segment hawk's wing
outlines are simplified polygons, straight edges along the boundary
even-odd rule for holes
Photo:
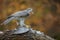
[[[32,9],[30,8],[27,9],[22,11],[20,11],[16,12],[9,16],[24,16],[30,13],[31,11],[32,13]]]

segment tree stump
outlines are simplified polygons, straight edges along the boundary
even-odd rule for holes
[[[38,31],[34,31],[36,32],[34,34],[31,30],[27,32],[22,34],[11,34],[11,31],[6,32],[2,35],[0,36],[0,40],[56,40],[44,34],[40,34],[36,33]]]

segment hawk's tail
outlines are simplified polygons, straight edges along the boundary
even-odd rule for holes
[[[16,17],[12,17],[10,18],[9,18],[2,23],[1,22],[1,26],[2,24],[6,25],[7,24]]]

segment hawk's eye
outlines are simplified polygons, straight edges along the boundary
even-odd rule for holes
[[[29,14],[25,15],[28,16],[29,16]]]

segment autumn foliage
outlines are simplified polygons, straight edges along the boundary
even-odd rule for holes
[[[58,1],[57,2],[53,0],[0,0],[0,5],[1,3],[0,8],[0,23],[2,23],[5,19],[6,21],[7,17],[17,11],[23,10],[30,7],[34,9],[33,10],[34,14],[27,18],[25,22],[28,26],[29,25],[34,29],[42,31],[46,33],[48,32],[51,33],[50,31],[52,31],[52,30],[56,32],[60,32],[59,29],[60,31],[60,5]],[[5,28],[3,29],[6,30],[7,29],[12,30],[17,27],[16,23],[17,21],[16,20],[12,20],[8,25],[0,26],[1,27]],[[12,24],[13,24],[13,25],[12,26]]]

